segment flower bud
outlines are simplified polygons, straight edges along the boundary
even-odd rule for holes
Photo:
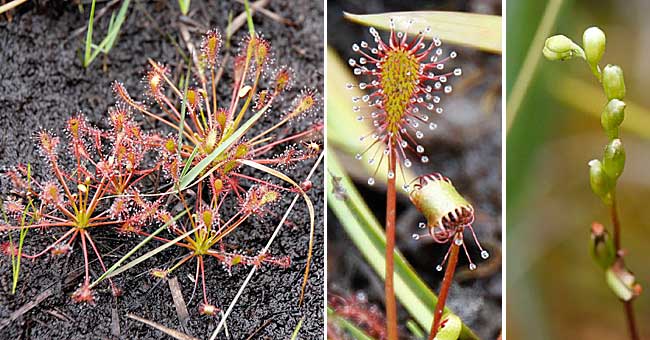
[[[605,148],[605,150],[603,158],[602,167],[609,177],[615,180],[622,174],[624,168],[626,155],[623,145],[620,139],[615,139],[610,141]]]
[[[543,49],[543,53],[546,58],[550,60],[566,60],[570,59],[576,55],[584,57],[584,53],[582,49],[570,39],[563,35],[556,35],[546,39],[545,45]]]
[[[471,224],[474,219],[474,210],[472,206],[455,188],[449,179],[437,173],[428,175],[420,176],[419,181],[409,195],[411,201],[421,213],[426,217],[429,228],[453,228],[460,226]]]
[[[590,253],[592,257],[601,268],[606,269],[610,268],[614,263],[616,259],[616,252],[615,247],[611,238],[604,226],[600,223],[594,222],[592,225],[591,230]]]
[[[604,53],[606,46],[606,39],[605,35],[603,31],[597,27],[591,27],[584,31],[583,38],[583,46],[587,62],[593,67],[597,66],[601,59]]]
[[[618,138],[618,128],[622,123],[624,119],[624,112],[626,105],[623,101],[616,99],[611,99],[605,107],[601,115],[601,125],[608,135],[610,139]]]
[[[612,65],[608,64],[603,70],[602,75],[602,82],[604,90],[608,100],[617,99],[622,100],[625,96],[626,92],[623,73],[622,69],[616,65]]]
[[[607,205],[611,205],[612,201],[611,191],[612,185],[612,181],[607,174],[603,169],[602,163],[599,160],[595,159],[589,162],[590,172],[590,182],[592,190],[596,195],[600,197],[603,202]]]
[[[636,283],[635,276],[628,270],[619,261],[606,271],[606,279],[607,283],[616,296],[623,301],[630,301],[641,294],[642,289],[640,284]]]

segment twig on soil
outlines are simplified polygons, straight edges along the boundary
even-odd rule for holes
[[[189,319],[189,315],[186,304],[183,297],[178,279],[175,276],[168,280],[168,284],[171,292],[175,308],[183,331],[187,332],[187,320]]]
[[[162,332],[176,339],[181,340],[200,340],[196,338],[183,333],[168,327],[164,326],[152,321],[143,318],[128,312],[127,317],[140,322]]]
[[[265,15],[270,18],[270,19],[285,25],[290,26],[297,26],[297,23],[294,22],[268,9],[261,7],[259,7],[255,9],[258,10],[261,14]],[[244,4],[244,0],[237,0],[240,4]],[[253,6],[257,6],[254,3]]]
[[[117,309],[114,305],[111,309],[111,334],[117,338],[119,338],[121,334],[120,324],[119,321],[119,317]]]
[[[31,301],[25,304],[17,310],[11,313],[9,317],[1,321],[0,322],[0,330],[1,330],[37,306],[43,301],[53,295],[54,291],[54,287],[50,287],[38,295]]]
[[[27,1],[28,0],[15,0],[1,6],[0,7],[0,14],[4,13],[14,8]]]
[[[246,338],[246,340],[250,340],[254,338],[254,336],[269,325],[272,321],[272,319],[268,319],[259,327]]]
[[[239,30],[246,22],[247,18],[246,12],[243,12],[234,18],[226,33],[226,36],[229,37]],[[265,6],[269,3],[269,0],[259,0],[250,5],[251,13],[251,17],[255,11]]]

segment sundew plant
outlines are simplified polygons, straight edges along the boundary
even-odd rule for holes
[[[624,170],[626,158],[625,150],[620,135],[620,127],[624,119],[626,104],[624,100],[626,90],[622,68],[617,65],[608,64],[602,68],[599,64],[604,54],[606,46],[606,35],[599,27],[590,27],[584,31],[582,47],[563,35],[556,35],[548,38],[542,51],[546,58],[553,61],[575,59],[581,59],[585,61],[596,78],[601,84],[607,99],[601,114],[601,124],[608,141],[604,148],[602,159],[593,159],[588,164],[591,189],[607,208],[610,216],[613,239],[603,224],[594,221],[591,227],[590,251],[595,261],[604,271],[605,281],[618,299],[622,302],[630,339],[639,340],[639,333],[633,309],[633,302],[641,293],[642,289],[634,275],[626,266],[624,261],[627,254],[621,243],[622,228],[618,210],[617,183]]]
[[[368,185],[374,185],[380,167],[387,167],[386,219],[385,223],[386,239],[385,294],[387,339],[398,339],[397,312],[394,276],[394,258],[396,219],[396,177],[399,171],[405,177],[405,168],[410,168],[415,160],[426,164],[430,161],[419,141],[424,137],[424,130],[434,130],[437,126],[432,116],[442,114],[441,96],[452,92],[451,78],[463,75],[460,68],[451,69],[446,65],[458,55],[453,51],[443,57],[442,42],[437,38],[425,43],[425,36],[432,34],[429,26],[410,38],[407,33],[416,20],[410,19],[404,23],[391,18],[389,38],[385,41],[374,27],[369,28],[373,43],[363,41],[352,46],[353,51],[360,55],[358,59],[350,59],[348,63],[353,69],[353,73],[363,79],[357,84],[347,84],[350,89],[357,87],[367,93],[361,97],[353,97],[353,111],[359,113],[358,121],[370,121],[373,128],[371,134],[359,137],[361,142],[369,141],[364,150],[356,155],[357,159],[376,165],[374,173],[368,180]],[[402,189],[410,193],[411,201],[427,218],[428,236],[438,243],[450,244],[448,253],[441,262],[449,261],[428,338],[432,340],[445,325],[443,318],[445,302],[452,279],[461,244],[470,258],[463,241],[463,231],[467,228],[473,232],[474,210],[455,189],[448,178],[435,173],[416,178],[412,189],[407,183]],[[403,31],[397,29],[398,24],[407,26]],[[481,248],[483,259],[490,255]],[[470,270],[477,266],[470,260]],[[442,263],[436,270],[442,271]]]
[[[149,269],[152,275],[163,278],[184,265],[192,266],[194,290],[200,287],[202,301],[198,306],[199,314],[216,316],[220,308],[212,303],[214,295],[206,283],[206,261],[214,261],[227,270],[235,265],[288,267],[292,264],[289,256],[268,253],[265,248],[254,254],[244,252],[246,245],[230,244],[227,237],[237,230],[252,228],[265,221],[264,216],[278,217],[271,207],[288,194],[304,197],[309,215],[310,226],[296,226],[310,235],[298,303],[302,303],[307,285],[314,242],[314,208],[306,193],[313,186],[308,178],[296,182],[286,174],[297,164],[322,158],[321,139],[322,122],[313,118],[320,105],[316,91],[304,88],[296,98],[285,98],[292,85],[293,71],[286,66],[276,65],[270,43],[254,32],[243,40],[231,63],[222,62],[220,49],[223,42],[219,30],[210,30],[203,37],[200,50],[195,51],[198,62],[186,67],[184,81],[180,86],[172,80],[169,66],[152,61],[144,79],[145,99],[135,100],[120,81],[112,85],[118,103],[107,113],[111,128],[104,130],[94,127],[80,113],[69,118],[64,138],[47,131],[39,132],[37,140],[50,169],[33,174],[30,167],[20,166],[4,174],[12,180],[14,188],[2,207],[9,218],[0,228],[9,232],[39,229],[52,234],[53,242],[41,245],[26,238],[25,249],[30,250],[40,245],[42,249],[33,254],[25,251],[12,239],[0,248],[9,256],[30,259],[69,253],[79,246],[84,259],[85,277],[72,299],[81,302],[93,302],[94,287],[107,279],[116,297],[120,291],[111,278],[172,246],[182,249],[185,254],[167,267]],[[100,227],[115,234],[142,237],[142,242],[109,268],[105,265],[92,234]],[[161,123],[163,131],[145,132],[133,118],[134,113]],[[160,244],[156,249],[127,264],[126,260],[151,239]],[[97,258],[103,274],[91,282],[90,255]],[[218,93],[219,82],[231,66],[231,82],[226,93]],[[286,112],[275,112],[276,104],[287,100],[292,103]],[[255,129],[263,117],[273,122],[269,128]],[[294,124],[298,120],[308,120],[307,128],[303,129]]]

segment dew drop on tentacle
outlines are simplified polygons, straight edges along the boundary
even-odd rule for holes
[[[418,227],[420,229],[425,229],[427,226],[428,225],[424,222],[419,222]]]
[[[402,187],[403,190],[407,192],[409,191],[409,185],[407,184],[403,184]]]
[[[424,147],[421,145],[417,145],[416,150],[419,153],[423,153],[424,151]]]
[[[459,246],[463,244],[463,240],[460,238],[458,238],[454,240],[454,243]]]
[[[408,159],[405,159],[403,163],[405,167],[410,168],[412,166],[412,162]]]
[[[474,263],[470,263],[469,265],[469,269],[473,271],[474,270],[476,269],[476,265]]]
[[[418,240],[420,239],[420,235],[415,233],[413,234],[412,235],[412,239],[417,241]]]
[[[437,128],[437,124],[432,122],[429,125],[429,129],[431,130],[435,130]]]
[[[375,179],[372,177],[368,178],[368,182],[367,180],[368,185],[372,185],[371,186],[375,184]]]
[[[355,159],[360,160],[362,159],[362,155],[359,153],[358,153],[355,155]]]
[[[424,163],[428,163],[429,159],[429,157],[427,156],[422,156],[421,158],[421,162]]]
[[[481,256],[483,259],[487,259],[489,258],[489,254],[486,250],[482,250],[484,251],[481,251]]]
[[[395,177],[395,173],[391,170],[392,171],[389,171],[387,175],[389,179],[393,179]]]
[[[462,69],[460,68],[456,68],[455,70],[454,68],[453,74],[456,76],[461,76],[462,74]]]
[[[441,272],[443,268],[442,265],[437,265],[436,267],[436,271],[440,272],[440,270]]]

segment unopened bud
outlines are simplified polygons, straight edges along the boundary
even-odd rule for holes
[[[592,257],[601,268],[606,269],[610,268],[614,263],[616,259],[616,252],[615,247],[611,238],[604,226],[600,223],[594,222],[591,228],[590,253]]]
[[[587,62],[594,68],[600,61],[605,51],[606,45],[606,39],[605,35],[603,31],[597,27],[591,27],[584,31],[583,38],[583,46]]]
[[[582,49],[570,39],[563,35],[556,35],[546,39],[545,45],[543,49],[543,53],[545,57],[549,60],[567,60],[572,58],[577,55],[584,58],[584,53]]]
[[[592,190],[596,195],[600,197],[603,202],[607,205],[611,205],[612,201],[611,189],[612,187],[612,181],[607,174],[603,169],[602,163],[599,160],[595,159],[589,162],[590,172],[590,182]]]
[[[623,145],[620,139],[615,139],[610,141],[605,148],[602,165],[604,170],[610,178],[616,180],[622,173],[624,168],[626,155]]]
[[[623,101],[616,99],[611,99],[605,107],[601,115],[601,125],[608,135],[610,139],[617,138],[618,136],[618,128],[622,123],[624,119],[624,112],[626,105]]]
[[[621,100],[625,97],[626,91],[624,80],[623,71],[619,66],[615,65],[608,65],[603,69],[602,76],[602,82],[604,90],[608,100],[617,99]]]
[[[630,301],[636,297],[639,296],[642,290],[640,284],[636,283],[635,276],[630,271],[623,267],[621,263],[617,261],[611,268],[606,271],[606,280],[610,288],[615,294],[617,297],[623,301]]]

